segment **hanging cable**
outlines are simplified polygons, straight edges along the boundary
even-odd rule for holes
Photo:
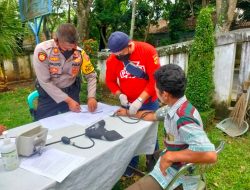
[[[69,144],[77,148],[83,149],[87,149],[91,148],[95,145],[95,141],[91,138],[85,135],[85,133],[71,137],[69,137],[63,136],[61,139],[61,140],[49,143],[44,146],[47,146],[61,142],[63,142],[65,144]],[[84,135],[89,138],[92,143],[90,146],[84,147],[76,145],[75,142],[71,142],[71,139],[76,138],[82,136]]]
[[[118,118],[125,123],[130,124],[135,124],[139,122],[147,116],[148,114],[153,113],[155,112],[153,111],[145,111],[139,118],[131,117],[129,114],[127,109],[126,108],[126,112],[127,114],[129,119],[134,120],[136,121],[130,122],[132,121],[127,121],[123,118],[120,116],[119,116],[115,113],[111,116],[116,117]]]

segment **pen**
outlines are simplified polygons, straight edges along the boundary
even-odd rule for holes
[[[101,110],[93,112],[85,111],[79,111],[82,113],[89,113],[94,114],[104,112]]]

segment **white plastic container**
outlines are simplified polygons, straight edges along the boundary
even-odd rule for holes
[[[6,137],[3,139],[3,143],[1,147],[0,148],[1,155],[3,163],[5,170],[9,170],[8,171],[16,169],[19,165],[19,161],[17,151],[16,144],[13,142],[11,142],[11,139],[7,137],[7,131],[4,131],[3,134]]]

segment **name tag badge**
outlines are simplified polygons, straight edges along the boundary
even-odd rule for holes
[[[58,62],[60,60],[59,57],[49,57],[49,60],[53,62]]]

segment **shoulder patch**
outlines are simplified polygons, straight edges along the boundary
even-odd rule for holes
[[[56,47],[53,48],[53,53],[55,54],[59,54],[59,49]]]
[[[82,73],[86,75],[89,74],[94,71],[94,67],[91,62],[89,58],[89,57],[83,49],[81,53],[82,57],[82,65],[81,67]]]
[[[157,54],[156,54],[153,56],[154,64],[158,64],[158,59],[159,59]]]
[[[89,57],[83,49],[81,52],[82,58],[86,60],[86,61],[90,61]]]
[[[53,62],[59,61],[61,59],[58,57],[49,57],[49,60]]]
[[[42,52],[40,52],[39,51],[38,56],[39,61],[43,62],[44,61],[45,61],[47,57],[46,53]]]

